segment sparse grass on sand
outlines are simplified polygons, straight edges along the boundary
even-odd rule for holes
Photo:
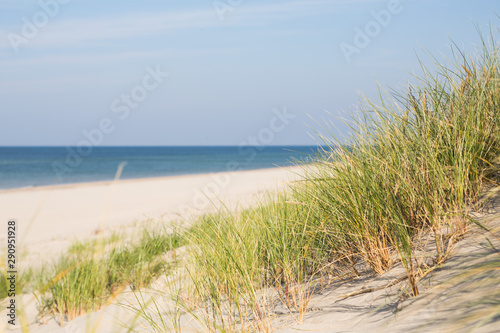
[[[33,288],[40,296],[40,302],[42,313],[52,313],[68,320],[87,312],[96,310],[113,299],[129,285],[134,289],[146,286],[157,276],[168,271],[169,264],[163,256],[166,252],[183,245],[183,238],[175,230],[174,233],[144,231],[139,242],[128,244],[120,236],[116,235],[84,243],[78,242],[71,247],[68,254],[60,258],[51,269],[47,268],[35,276],[33,280]]]

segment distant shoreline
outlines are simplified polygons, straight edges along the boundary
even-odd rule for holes
[[[211,175],[215,175],[229,173],[233,174],[236,173],[249,173],[255,171],[267,171],[279,169],[286,170],[294,170],[301,165],[292,165],[290,166],[277,166],[269,168],[262,168],[248,169],[224,171],[199,173],[194,173],[174,175],[154,177],[126,178],[121,178],[117,180],[91,181],[77,182],[58,184],[23,187],[9,188],[0,188],[0,194],[4,193],[19,192],[28,192],[42,190],[69,189],[80,187],[100,186],[109,186],[116,182],[123,183],[130,183],[152,181],[150,182],[173,179],[179,179],[191,177],[206,177]]]
[[[30,190],[52,186],[73,186],[77,184],[110,182],[114,180],[118,168],[122,163],[126,163],[122,173],[119,178],[123,180],[130,180],[167,177],[250,170],[257,170],[293,166],[299,163],[309,161],[317,152],[318,146],[265,146],[258,147],[250,146],[240,147],[236,146],[218,147],[205,146],[201,147],[96,147],[84,155],[78,154],[78,149],[69,147],[24,147],[0,148],[0,192],[11,190]]]

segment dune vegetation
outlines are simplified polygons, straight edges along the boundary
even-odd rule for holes
[[[165,257],[167,252],[183,245],[184,240],[176,231],[172,232],[144,230],[142,235],[135,241],[127,240],[121,235],[115,233],[108,237],[100,237],[89,241],[75,242],[66,253],[53,263],[46,263],[35,269],[26,269],[19,272],[16,288],[18,293],[33,293],[36,297],[42,321],[46,315],[55,315],[62,320],[70,320],[82,314],[100,309],[103,305],[108,304],[115,299],[118,294],[128,287],[134,289],[148,286],[159,275],[168,273],[171,260]],[[0,286],[0,294],[2,298],[7,297],[7,289],[6,277],[2,274]]]
[[[410,296],[419,294],[418,281],[427,272],[447,260],[454,243],[466,234],[471,221],[471,212],[481,204],[481,191],[494,182],[500,165],[500,66],[499,49],[492,37],[483,41],[482,49],[470,56],[454,46],[452,61],[434,61],[431,68],[422,65],[422,76],[413,79],[416,83],[399,90],[386,92],[381,89],[379,101],[364,99],[357,114],[347,121],[352,131],[349,137],[337,138],[332,131],[323,136],[323,147],[313,163],[303,165],[302,177],[281,192],[272,194],[255,207],[237,212],[223,210],[203,216],[181,234],[145,233],[138,243],[123,245],[119,237],[90,244],[78,244],[55,265],[31,274],[32,282],[25,285],[39,295],[40,311],[70,319],[85,312],[97,310],[128,286],[138,289],[148,286],[158,275],[169,274],[180,267],[163,259],[167,251],[186,245],[187,252],[179,261],[184,270],[182,290],[175,290],[175,306],[193,315],[198,323],[210,331],[272,331],[270,317],[278,303],[301,322],[315,292],[330,281],[354,278],[366,270],[381,275],[399,262],[405,267]],[[142,313],[148,321],[165,324],[157,330],[180,329],[178,322],[170,325]],[[5,278],[0,281],[0,295],[4,295]]]
[[[445,261],[454,243],[467,233],[472,209],[478,208],[480,191],[495,181],[492,176],[498,171],[500,148],[500,75],[498,47],[492,40],[484,40],[483,49],[473,56],[466,55],[457,47],[453,48],[454,60],[446,63],[434,62],[431,70],[422,65],[422,76],[415,78],[416,83],[401,91],[381,92],[379,101],[364,100],[359,113],[348,122],[353,134],[340,141],[331,133],[324,140],[325,147],[314,164],[304,165],[304,176],[285,191],[253,208],[237,213],[223,211],[205,217],[188,233],[191,265],[190,274],[200,306],[205,310],[205,326],[212,331],[233,331],[242,329],[271,331],[268,320],[273,300],[278,299],[301,322],[314,290],[328,279],[342,279],[358,276],[360,268],[367,267],[376,274],[382,274],[399,262],[405,266],[411,296],[419,295],[418,281],[429,270]]]

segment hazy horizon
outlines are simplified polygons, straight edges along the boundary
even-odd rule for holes
[[[102,148],[131,147],[138,147],[136,148],[145,147],[236,147],[240,146],[239,144],[229,145],[205,145],[201,144],[197,145],[189,145],[184,145],[99,145],[98,147]],[[52,148],[79,147],[76,145],[15,145],[0,145],[0,148]],[[286,145],[271,144],[267,145],[263,145],[262,147],[320,147],[326,145],[316,144],[306,144]]]

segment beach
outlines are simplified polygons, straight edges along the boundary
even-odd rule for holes
[[[4,190],[0,191],[0,218],[3,220],[16,219],[18,227],[18,246],[29,263],[50,261],[54,259],[76,240],[82,241],[103,232],[123,231],[136,227],[143,228],[149,224],[162,223],[167,225],[173,223],[189,223],[194,216],[210,211],[215,207],[220,207],[221,203],[233,209],[247,206],[258,199],[260,194],[282,187],[286,181],[293,179],[300,170],[300,166],[257,170],[152,178],[71,184],[33,188]],[[2,243],[6,237],[3,232],[0,236]]]
[[[493,14],[496,1],[471,2],[365,1],[257,1],[240,6],[239,1],[189,2],[76,2],[61,10],[68,1],[42,0],[0,4],[6,16],[2,32],[2,116],[0,135],[0,314],[0,333],[251,332],[308,332],[497,333],[500,327],[500,30]],[[476,36],[464,30],[464,22],[474,20]],[[414,57],[416,45],[424,49]]]
[[[498,248],[500,240],[490,236],[500,229],[500,194],[493,196],[490,207],[474,216],[493,232],[489,233],[477,227],[472,228],[468,236],[456,245],[456,249],[443,267],[418,283],[423,292],[421,296],[409,299],[401,295],[408,291],[404,277],[406,273],[400,264],[380,276],[365,272],[356,279],[331,281],[311,298],[302,323],[296,321],[296,314],[277,304],[269,325],[275,331],[290,333],[302,330],[320,332],[468,332],[475,318],[489,312],[490,308],[484,300],[495,302],[498,292],[492,292],[498,284],[498,254],[488,244]],[[29,235],[30,244],[25,241],[25,247],[32,251],[40,245],[52,247],[64,245],[67,239],[80,240],[93,236],[95,228],[101,227],[97,218],[103,213],[94,205],[82,210],[80,224],[86,216],[89,222],[85,227],[53,219],[75,208],[77,201],[71,201],[70,194],[82,204],[93,204],[94,200],[112,187],[116,187],[114,198],[118,200],[137,200],[137,206],[128,208],[131,215],[136,208],[136,218],[143,222],[149,219],[139,213],[142,208],[144,213],[149,206],[151,215],[168,222],[164,215],[151,213],[163,211],[165,207],[171,207],[175,213],[175,204],[189,202],[193,186],[202,186],[216,174],[127,181],[115,183],[93,183],[24,190],[3,191],[1,199],[22,198],[34,204],[44,196],[51,195],[44,203],[58,200],[67,205],[59,209],[50,209],[55,203],[43,206],[33,225],[36,232]],[[168,282],[179,278],[183,280],[189,279],[187,274],[178,272],[171,276],[162,276],[138,294],[127,288],[107,305],[95,312],[90,312],[66,322],[60,322],[57,316],[37,319],[37,302],[32,294],[19,295],[18,299],[23,315],[27,317],[30,333],[47,333],[128,332],[130,327],[143,328],[145,332],[152,332],[154,325],[136,317],[136,311],[152,297],[157,301],[164,320],[170,325],[174,317],[172,305],[167,296],[169,291]],[[281,168],[230,173],[233,181],[220,195],[235,204],[252,205],[265,190],[273,190],[296,177],[297,168]],[[182,311],[179,318],[182,332],[206,332],[190,314]],[[117,214],[108,228],[116,230],[131,223],[132,219],[120,218]],[[169,197],[172,202],[154,207],[145,205],[148,199],[153,200],[158,197],[163,198]],[[495,322],[489,322],[478,328],[477,332],[496,332]],[[41,221],[48,226],[59,227],[57,236],[50,238]],[[23,332],[18,326],[6,328],[8,332]],[[152,303],[147,306],[153,315],[155,311]],[[110,205],[109,216],[117,212]],[[402,281],[389,287],[394,280]],[[160,186],[170,186],[163,190]],[[141,194],[144,200],[138,200]],[[6,329],[0,325],[0,331]]]

